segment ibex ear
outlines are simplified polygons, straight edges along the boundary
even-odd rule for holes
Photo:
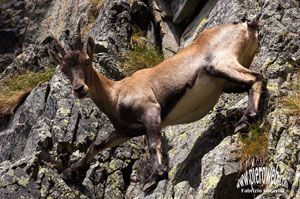
[[[61,65],[62,59],[63,58],[56,53],[50,49],[49,48],[48,52],[51,57],[55,63],[58,63],[56,64]]]
[[[87,51],[87,53],[91,60],[93,60],[93,56],[95,51],[95,44],[94,40],[90,37],[88,37],[86,49]]]

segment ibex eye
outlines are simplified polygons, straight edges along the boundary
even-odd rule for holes
[[[67,71],[66,70],[62,68],[62,70],[61,68],[62,73],[66,75],[67,73]]]
[[[90,64],[91,63],[91,59],[89,58],[87,58],[86,61],[87,64]]]

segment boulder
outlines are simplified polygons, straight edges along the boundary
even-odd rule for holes
[[[171,6],[173,13],[173,21],[175,24],[179,24],[184,25],[191,20],[192,17],[194,16],[197,9],[201,2],[202,1],[194,0],[174,0],[171,2]]]
[[[155,23],[158,27],[160,33],[161,43],[163,54],[165,58],[167,58],[173,55],[178,51],[179,43],[179,31],[176,27],[172,21],[171,16],[172,16],[172,12],[169,5],[164,1],[158,0],[154,0],[150,1],[151,5]]]

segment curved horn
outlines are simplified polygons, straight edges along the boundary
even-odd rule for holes
[[[75,35],[75,41],[74,46],[75,50],[79,50],[81,51],[83,46],[82,45],[81,39],[80,26],[81,18],[79,18],[77,24]]]
[[[54,40],[57,48],[60,53],[61,53],[62,57],[66,54],[66,52],[62,45],[60,43],[54,36],[54,35],[50,29],[49,31],[51,36]]]

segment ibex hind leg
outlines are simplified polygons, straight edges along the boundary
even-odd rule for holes
[[[242,117],[236,125],[235,133],[239,131],[245,127],[254,119],[257,114],[259,101],[261,94],[262,82],[263,76],[261,73],[249,70],[238,63],[234,61],[230,63],[224,63],[223,65],[217,66],[212,65],[205,67],[205,71],[209,74],[215,77],[223,78],[229,81],[228,87],[225,89],[234,92],[234,88],[230,88],[230,85],[234,85],[235,88],[237,83],[241,85],[243,90],[248,92],[248,106]],[[241,92],[240,88],[237,92]],[[236,83],[234,84],[229,84],[231,83]]]

